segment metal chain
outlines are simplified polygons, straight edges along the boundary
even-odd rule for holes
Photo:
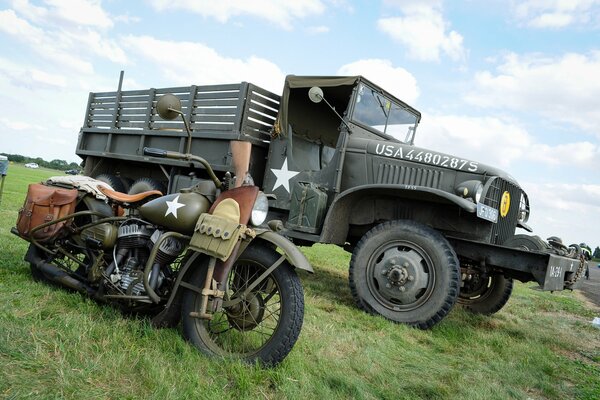
[[[580,253],[579,256],[580,261],[580,265],[577,271],[574,275],[572,279],[565,281],[565,287],[572,287],[582,276],[584,274],[586,263],[585,257],[583,253]]]

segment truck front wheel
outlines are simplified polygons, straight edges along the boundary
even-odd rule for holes
[[[382,316],[395,322],[407,324],[422,329],[428,329],[443,319],[449,312],[455,303],[459,293],[460,274],[459,263],[455,252],[447,240],[438,232],[415,221],[397,220],[377,225],[365,234],[354,249],[350,263],[349,278],[351,291],[357,305],[365,311]]]
[[[490,315],[499,311],[508,301],[511,295],[513,288],[513,282],[512,278],[507,278],[499,274],[495,274],[484,278],[478,275],[474,275],[471,280],[465,282],[461,289],[458,301],[466,310],[476,314]]]

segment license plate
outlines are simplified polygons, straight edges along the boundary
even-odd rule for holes
[[[498,219],[498,210],[489,206],[485,205],[481,203],[477,203],[477,216],[483,219],[496,223]]]

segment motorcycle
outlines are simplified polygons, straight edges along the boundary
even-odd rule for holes
[[[33,278],[74,289],[102,302],[114,304],[127,312],[150,314],[155,327],[177,326],[181,321],[183,337],[206,355],[231,357],[268,366],[277,365],[286,357],[299,337],[304,315],[303,288],[294,268],[313,272],[312,267],[296,246],[272,229],[260,228],[268,214],[268,199],[255,185],[229,189],[226,181],[219,180],[207,160],[189,153],[185,154],[145,147],[144,155],[179,159],[202,165],[210,178],[194,186],[169,195],[153,190],[133,195],[116,192],[106,183],[82,176],[51,178],[43,184],[32,184],[13,233],[30,242],[25,259],[30,265]],[[157,107],[160,115],[171,119],[178,110],[172,97],[164,96]]]

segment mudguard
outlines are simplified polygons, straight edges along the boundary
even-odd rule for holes
[[[301,269],[310,273],[315,273],[309,262],[304,255],[298,248],[297,246],[287,239],[279,234],[270,230],[266,230],[256,229],[256,238],[252,240],[264,240],[280,248],[283,252],[290,263],[296,268]]]

